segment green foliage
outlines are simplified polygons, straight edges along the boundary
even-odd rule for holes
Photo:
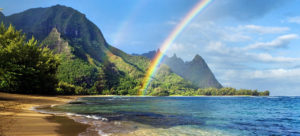
[[[169,91],[159,87],[157,88],[155,88],[150,94],[150,95],[155,96],[169,96]]]
[[[87,92],[84,88],[77,86],[73,85],[63,82],[59,82],[58,86],[56,90],[58,92],[56,92],[57,94],[66,95],[82,94],[87,94]]]
[[[99,74],[99,77],[97,83],[97,89],[100,94],[105,94],[122,95],[126,95],[130,94],[131,95],[135,95],[138,93],[139,87],[138,87],[140,83],[139,80],[136,80],[118,70],[112,63],[110,63],[103,66],[103,72],[100,72],[103,74]],[[101,92],[101,90],[103,90],[106,92]],[[109,90],[111,91],[106,91]]]
[[[259,96],[269,96],[270,94],[270,93],[267,89],[266,91],[260,92],[259,91]]]
[[[191,83],[185,80],[181,77],[172,72],[169,67],[163,64],[159,67],[159,68],[154,78],[150,84],[148,88],[148,93],[152,94],[153,92],[151,91],[155,91],[156,88],[160,88],[164,90],[168,90],[170,95],[175,95],[181,92],[179,91],[182,90],[189,88],[195,88]]]
[[[128,95],[126,94],[136,95],[138,93],[138,89],[136,87],[138,83],[137,81],[128,77],[125,77],[120,79],[120,83],[116,89],[118,90],[117,93],[118,91],[118,95]]]
[[[51,51],[47,48],[40,48],[36,41],[33,37],[26,43],[25,35],[18,31],[11,25],[7,29],[2,22],[0,29],[0,90],[15,93],[27,93],[50,94],[54,94],[56,86],[57,86],[56,71],[59,64],[57,56],[53,55]]]
[[[64,54],[60,54],[60,59],[63,60],[58,68],[57,74],[57,78],[61,81],[78,86],[80,86],[84,88],[91,88],[95,83],[97,79],[98,72],[97,67],[94,66],[89,64],[86,62],[78,58],[70,58]]]
[[[99,69],[98,72],[98,76],[97,80],[94,84],[94,86],[89,90],[96,90],[98,94],[101,94],[105,92],[103,91],[108,89],[107,87],[107,83],[106,76],[102,69]]]
[[[58,86],[56,90],[56,94],[65,95],[89,95],[98,94],[98,92],[96,90],[92,89],[87,89],[80,86],[78,86],[66,83],[67,82],[59,82]]]
[[[255,96],[267,96],[269,95],[269,91],[258,92],[257,90],[241,89],[237,90],[234,88],[229,87],[226,87],[218,89],[216,88],[200,88],[196,90],[191,89],[187,89],[182,92],[184,93],[179,93],[179,95],[192,96],[202,95],[209,96],[219,96],[230,95],[228,96],[237,95]]]
[[[123,61],[130,64],[136,68],[136,69],[140,71],[144,71],[147,70],[148,67],[150,63],[149,59],[146,58],[141,56],[137,56],[129,55],[122,51],[112,46],[108,46],[108,49],[114,54],[122,58]]]

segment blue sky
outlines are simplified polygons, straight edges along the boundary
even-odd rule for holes
[[[205,10],[196,17],[179,36],[167,52],[168,55],[176,54],[185,60],[191,60],[197,54],[201,55],[206,61],[219,81],[225,86],[230,86],[238,88],[246,88],[264,90],[270,90],[272,95],[300,95],[300,16],[300,1],[294,0],[214,0]],[[199,0],[107,0],[45,0],[41,1],[33,0],[10,0],[8,1],[0,0],[0,7],[4,8],[3,13],[7,15],[23,11],[30,8],[39,7],[46,7],[59,4],[68,6],[78,10],[84,14],[101,29],[108,43],[129,53],[142,53],[157,49],[173,28]]]

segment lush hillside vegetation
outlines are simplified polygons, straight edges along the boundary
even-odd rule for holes
[[[50,74],[52,78],[48,83],[54,85],[48,88],[49,92],[53,92],[59,94],[103,94],[126,95],[136,95],[140,91],[144,76],[150,63],[150,59],[140,56],[136,56],[130,55],[108,44],[105,40],[100,30],[81,13],[71,8],[58,5],[47,8],[40,8],[30,9],[20,13],[8,16],[0,15],[0,20],[7,24],[11,24],[22,30],[27,36],[18,33],[24,37],[23,41],[33,36],[37,38],[38,43],[32,41],[36,50],[41,50],[41,52],[48,55],[50,60],[55,58],[54,67]],[[183,77],[175,73],[166,65],[161,65],[148,88],[148,95],[175,95],[188,90],[198,90],[197,84],[184,79]],[[4,81],[5,76],[1,74],[1,82]],[[33,78],[40,78],[38,77],[29,77],[27,80],[29,82]],[[7,43],[1,45],[3,49]],[[41,82],[34,82],[30,85],[36,84]],[[2,68],[6,62],[1,63]],[[22,65],[18,61],[16,65]],[[8,89],[2,88],[2,90],[10,90]],[[35,91],[38,89],[28,90]],[[48,48],[52,50],[50,53]],[[3,53],[8,52],[3,50]]]

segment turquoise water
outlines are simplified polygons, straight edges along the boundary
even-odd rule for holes
[[[189,135],[300,135],[300,97],[86,97],[65,105],[53,106],[51,110],[57,112],[64,112],[71,116],[77,121],[94,125],[90,130],[96,130],[102,135],[110,134],[111,135]]]

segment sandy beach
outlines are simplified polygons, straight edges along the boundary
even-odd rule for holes
[[[46,114],[39,113],[30,109],[37,106],[43,106],[55,104],[63,104],[69,101],[76,99],[81,96],[48,96],[28,95],[12,94],[4,93],[0,93],[0,135],[3,136],[51,136],[55,135],[68,136],[74,136],[86,130],[88,126],[80,123],[78,123],[73,120],[63,116],[57,116]]]

